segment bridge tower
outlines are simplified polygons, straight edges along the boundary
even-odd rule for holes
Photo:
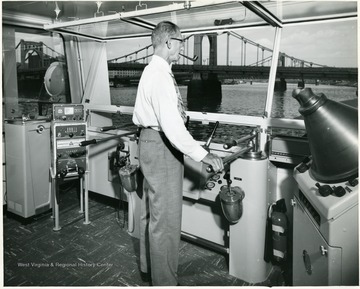
[[[216,33],[213,33],[209,34],[203,34],[195,35],[194,38],[194,55],[196,55],[199,57],[194,64],[199,65],[201,65],[202,61],[202,44],[204,37],[208,37],[210,45],[209,48],[209,65],[217,65],[217,35]]]
[[[194,73],[193,77],[190,82],[188,86],[188,91],[187,95],[188,101],[188,106],[192,104],[191,100],[193,99],[210,101],[221,102],[222,95],[221,94],[221,84],[218,79],[217,74],[213,73]],[[202,65],[203,57],[203,49],[202,44],[204,37],[208,37],[209,41],[209,66],[217,65],[217,33],[210,33],[208,34],[199,34],[194,36],[194,55],[198,55],[198,59],[194,63],[194,65]]]
[[[21,67],[24,68],[40,68],[44,67],[44,59],[43,42],[39,42],[27,41],[21,40],[21,46],[20,44],[21,54]],[[28,67],[25,67],[25,63],[27,59],[29,60],[28,65]],[[31,54],[29,55],[26,60],[26,57],[29,52]]]
[[[286,91],[287,87],[287,84],[285,78],[281,77],[280,80],[276,80],[274,90],[277,91],[282,92]],[[285,54],[280,52],[279,55],[278,62],[278,66],[283,67],[287,66],[286,65],[286,59]]]

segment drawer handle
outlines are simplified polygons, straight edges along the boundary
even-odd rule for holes
[[[321,244],[320,249],[321,255],[323,256],[327,255],[328,250],[323,246]]]
[[[312,269],[310,257],[305,249],[304,251],[303,249],[303,259],[305,268],[308,275],[311,275],[312,273]]]

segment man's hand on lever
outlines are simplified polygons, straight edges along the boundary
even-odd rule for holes
[[[224,170],[224,166],[223,161],[220,157],[214,154],[210,153],[209,153],[203,158],[202,162],[210,166],[214,172],[220,172]]]

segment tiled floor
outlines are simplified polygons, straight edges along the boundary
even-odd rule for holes
[[[119,210],[119,202],[112,199],[105,198],[96,194],[90,194],[90,213],[91,224],[83,225],[83,217],[79,212],[76,186],[61,193],[60,212],[62,229],[57,232],[52,231],[54,223],[50,212],[37,216],[26,222],[14,215],[7,212],[4,206],[3,224],[4,244],[4,286],[149,286],[148,282],[142,280],[139,270],[139,240],[128,235],[124,221],[126,214],[126,205],[124,210]],[[185,241],[181,241],[179,273],[179,283],[184,286],[238,286],[251,285],[228,274],[227,261],[226,256],[203,247]],[[259,285],[272,286],[282,284],[280,270],[274,269],[268,281]]]

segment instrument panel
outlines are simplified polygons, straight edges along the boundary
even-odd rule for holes
[[[80,146],[81,142],[86,140],[87,123],[84,120],[84,106],[80,104],[53,104],[53,119],[51,127],[52,148],[53,156],[52,164],[55,175],[59,178],[65,178],[84,174],[87,169],[88,157],[88,152],[86,147]]]
[[[84,106],[81,104],[57,104],[53,105],[53,120],[56,121],[70,121],[68,122],[75,121],[84,121]]]

